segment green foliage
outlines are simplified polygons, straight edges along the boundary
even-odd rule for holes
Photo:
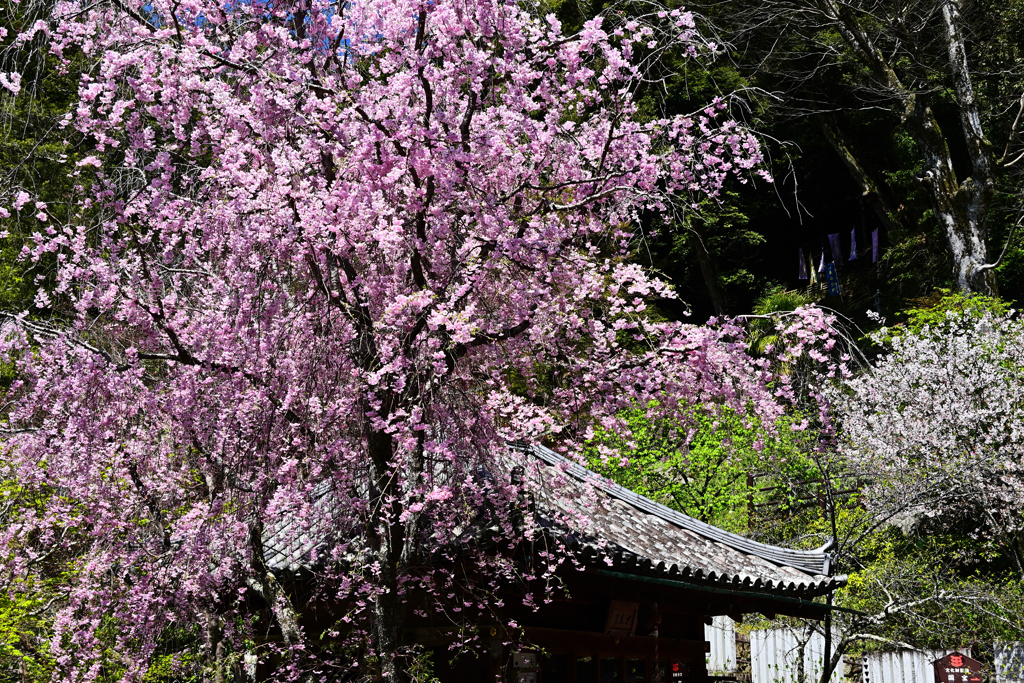
[[[793,311],[800,307],[811,303],[811,298],[805,293],[793,290],[786,290],[780,287],[773,287],[764,293],[755,303],[753,312],[757,315],[768,315],[772,313]]]
[[[143,679],[143,683],[180,683],[184,681],[196,680],[199,676],[184,676],[183,673],[197,671],[201,668],[197,652],[186,652],[171,654],[156,654]]]
[[[438,683],[438,680],[434,674],[434,668],[432,660],[432,653],[429,649],[421,648],[413,648],[409,658],[410,662],[407,672],[407,674],[411,683]]]
[[[1010,314],[1012,310],[1011,305],[1001,299],[978,294],[968,295],[946,288],[937,288],[929,296],[911,300],[912,307],[902,310],[898,316],[904,320],[900,324],[884,330],[877,340],[883,344],[888,344],[895,338],[904,335],[920,335],[926,327],[934,333],[946,330],[949,324],[949,314],[967,314],[973,317],[980,317],[987,314],[1000,318]]]
[[[54,663],[48,652],[48,626],[45,615],[47,603],[54,587],[34,582],[22,582],[16,589],[0,595],[0,681],[12,680],[21,683],[49,681],[53,672]]]
[[[927,326],[934,330],[945,328],[948,313],[965,313],[977,318],[987,313],[997,317],[1003,317],[1011,311],[1010,304],[998,298],[978,294],[968,295],[948,289],[937,289],[931,296],[914,300],[915,307],[907,309],[904,313],[908,320],[901,326],[905,333],[917,335]]]
[[[787,290],[778,285],[770,288],[758,298],[754,305],[753,314],[760,316],[769,316],[775,313],[791,312],[800,307],[812,303],[812,298],[806,293],[794,290]],[[757,354],[767,353],[770,347],[778,343],[780,339],[776,329],[776,321],[771,318],[755,318],[750,321],[750,349]]]
[[[790,504],[788,487],[771,486],[771,479],[758,480],[755,475],[768,468],[767,464],[799,469],[805,466],[795,445],[798,434],[783,423],[775,435],[768,435],[763,428],[752,424],[742,415],[715,407],[701,413],[688,436],[673,425],[652,423],[643,410],[635,409],[624,416],[632,433],[632,441],[627,441],[616,434],[598,433],[587,455],[589,468],[629,489],[697,519],[737,533],[745,533],[751,530],[752,512],[764,505],[785,506]],[[598,445],[610,448],[621,455],[621,459],[603,458],[598,452]]]
[[[893,642],[903,642],[926,648],[950,647],[1006,640],[1019,640],[1024,630],[1024,587],[1017,579],[994,576],[978,571],[965,571],[964,560],[986,550],[966,536],[906,534],[891,525],[862,541],[863,558],[868,561],[860,569],[850,572],[848,584],[836,594],[839,604],[871,614],[881,613],[892,600],[913,604],[910,608],[897,611],[877,626],[876,635]],[[867,643],[868,648],[886,647],[878,643]]]
[[[619,462],[603,461],[594,450],[588,457],[590,468],[634,491],[703,521],[734,531],[743,531],[747,526],[746,506],[748,493],[746,467],[753,458],[752,444],[756,437],[753,431],[744,427],[736,415],[725,415],[716,420],[708,416],[700,417],[698,429],[686,446],[684,437],[666,425],[651,424],[642,410],[634,410],[626,416],[635,441],[626,444],[617,434],[602,433],[597,437],[597,441],[618,451],[625,458]]]
[[[9,680],[21,683],[42,683],[50,680],[55,664],[49,653],[50,623],[52,608],[68,578],[70,569],[61,558],[45,558],[34,566],[34,571],[26,575],[4,578],[7,582],[0,585],[0,682]],[[42,513],[47,496],[43,492],[27,490],[5,481],[0,483],[0,519],[8,526],[26,515],[36,515]],[[20,551],[17,546],[7,551],[16,553]]]
[[[23,43],[17,40],[18,33],[34,23],[42,6],[14,4],[2,9],[9,34],[0,43],[0,70],[14,69],[22,74],[23,86],[18,96],[0,90],[0,206],[11,209],[12,198],[23,190],[46,205],[42,211],[50,217],[44,225],[35,217],[40,211],[34,200],[7,218],[0,219],[0,229],[6,232],[0,240],[0,310],[11,312],[30,310],[38,287],[45,286],[50,274],[49,262],[30,270],[18,257],[23,247],[32,243],[32,233],[68,222],[72,195],[88,190],[88,182],[77,175],[76,162],[91,152],[91,141],[65,125],[64,118],[76,105],[79,78],[86,66],[78,55],[69,54],[64,62],[44,49],[41,35]]]

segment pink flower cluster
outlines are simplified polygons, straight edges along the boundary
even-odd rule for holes
[[[82,80],[72,125],[97,143],[75,172],[84,178],[67,223],[48,215],[24,256],[56,264],[55,284],[38,302],[66,313],[58,325],[10,321],[0,352],[17,363],[20,379],[12,390],[4,474],[49,497],[43,511],[3,533],[8,548],[53,542],[75,568],[51,644],[62,679],[88,681],[113,660],[125,680],[140,680],[168,633],[181,626],[201,641],[215,631],[241,648],[245,632],[194,627],[195,615],[224,624],[256,602],[269,606],[273,625],[298,662],[312,654],[267,540],[284,533],[341,619],[338,633],[363,633],[386,663],[398,646],[395,618],[411,591],[427,591],[422,609],[453,614],[492,607],[495,582],[549,579],[565,556],[545,549],[525,572],[499,552],[538,532],[521,511],[523,489],[502,461],[506,440],[554,438],[570,452],[587,439],[592,425],[623,430],[622,410],[643,405],[682,425],[700,404],[727,405],[773,422],[779,411],[767,370],[747,356],[739,329],[650,322],[644,310],[650,297],[673,296],[666,285],[621,258],[629,224],[641,210],[661,210],[677,196],[714,195],[729,176],[756,172],[761,158],[756,139],[714,105],[691,117],[640,122],[631,92],[660,49],[700,52],[689,14],[665,10],[618,26],[598,17],[575,35],[507,0],[288,0],[271,3],[204,0],[109,3],[60,0],[45,30],[58,59],[80,50],[96,64]],[[437,568],[462,561],[473,556],[478,584]],[[8,204],[21,211],[33,198],[19,195]],[[10,572],[30,571],[15,554]],[[330,528],[326,545],[309,541]]]

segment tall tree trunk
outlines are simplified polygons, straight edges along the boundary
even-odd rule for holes
[[[839,129],[830,121],[823,117],[818,117],[818,123],[830,145],[840,158],[855,181],[860,186],[863,199],[872,208],[880,222],[890,232],[896,225],[894,218],[896,213],[889,204],[878,185],[861,164],[853,152],[846,143]]]
[[[798,641],[796,652],[796,663],[797,667],[796,676],[797,683],[809,683],[806,676],[805,659],[805,654],[807,645],[814,632],[812,627],[808,627],[804,629],[806,637]]]
[[[374,630],[376,650],[380,659],[382,676],[387,682],[398,683],[405,680],[405,669],[398,657],[402,644],[401,637],[404,613],[398,590],[398,579],[404,543],[403,524],[397,521],[397,514],[384,508],[400,494],[390,470],[393,464],[394,444],[390,435],[382,431],[371,430],[368,425],[367,442],[370,458],[370,494],[371,510],[375,511],[376,518],[370,521],[370,548],[380,567],[379,581],[381,592],[374,601]]]
[[[205,674],[203,678],[206,683],[224,683],[225,675],[225,649],[223,631],[220,617],[212,613],[206,613],[206,625],[208,649],[205,659]]]
[[[924,162],[921,180],[925,187],[936,219],[943,230],[954,265],[954,274],[958,288],[965,293],[999,294],[994,272],[989,266],[986,243],[987,231],[987,215],[992,193],[991,177],[984,183],[968,176],[962,183],[957,180],[948,146],[931,109],[919,96],[911,96],[908,129],[923,154]]]
[[[971,163],[971,176],[958,182],[947,141],[924,95],[909,88],[902,82],[849,5],[835,0],[817,0],[818,7],[833,21],[851,49],[889,93],[903,105],[902,121],[919,149],[924,161],[921,180],[929,196],[934,215],[945,235],[954,264],[954,274],[958,288],[967,293],[975,292],[996,295],[998,291],[994,272],[988,261],[986,244],[988,211],[994,191],[994,175],[987,142],[984,137],[967,62],[965,45],[961,31],[958,0],[939,0],[945,29],[944,34],[953,80],[953,88],[960,116],[960,125],[966,141]]]
[[[298,614],[288,595],[266,563],[263,553],[263,530],[261,520],[255,519],[248,525],[251,559],[251,572],[247,581],[248,587],[256,592],[266,603],[281,632],[284,643],[288,648],[299,644],[302,638]]]
[[[958,285],[965,291],[976,291],[997,296],[998,290],[994,270],[988,267],[988,257],[986,249],[988,212],[994,193],[995,181],[989,143],[985,138],[967,60],[966,46],[960,29],[962,22],[959,11],[959,0],[943,0],[942,9],[949,59],[961,125],[971,163],[971,176],[965,179],[959,188],[957,200],[964,218],[960,238],[970,256],[970,263],[964,267],[959,260]]]
[[[726,312],[725,298],[720,286],[719,279],[710,255],[706,247],[703,236],[694,229],[692,225],[687,225],[687,232],[689,243],[695,253],[716,315],[724,316]]]

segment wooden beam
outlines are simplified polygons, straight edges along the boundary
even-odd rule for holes
[[[599,633],[534,627],[523,628],[526,639],[553,654],[561,654],[574,653],[578,655],[594,654],[607,657],[647,658],[652,656],[657,648],[660,657],[676,658],[686,661],[703,661],[708,643],[703,640],[689,640],[670,638],[657,638],[646,636],[620,637],[609,637]]]

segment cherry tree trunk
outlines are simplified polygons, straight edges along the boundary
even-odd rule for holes
[[[403,661],[400,655],[403,616],[403,609],[399,594],[398,579],[404,542],[402,525],[398,523],[390,507],[392,502],[401,493],[391,470],[393,466],[394,445],[390,435],[367,425],[370,456],[369,478],[370,496],[374,510],[370,513],[376,517],[370,526],[371,533],[370,546],[379,563],[378,594],[373,605],[374,613],[373,631],[375,649],[380,659],[381,671],[384,680],[394,683],[405,680]]]

